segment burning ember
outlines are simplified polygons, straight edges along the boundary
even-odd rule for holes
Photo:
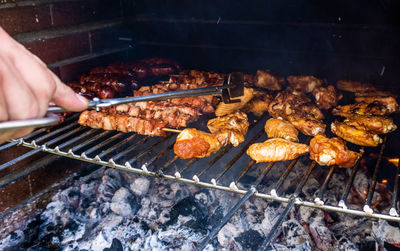
[[[194,250],[213,228],[241,197],[231,193],[141,176],[103,167],[91,174],[81,178],[69,187],[55,194],[52,201],[42,213],[28,223],[26,228],[14,232],[0,242],[0,250],[40,249],[71,250]],[[344,214],[334,213],[306,207],[294,207],[278,232],[272,250],[354,250],[396,246],[400,239],[400,228],[397,224]],[[283,211],[286,205],[257,198],[250,198],[219,232],[213,240],[206,246],[206,250],[257,250]],[[337,204],[346,180],[345,171],[333,176],[329,184],[324,198],[326,204]],[[353,193],[349,196],[349,206],[354,208],[361,207],[360,201],[368,181],[366,174],[360,170],[355,177]],[[317,171],[308,181],[301,194],[304,199],[311,200],[319,190],[321,182]],[[271,171],[273,178],[278,178],[283,169],[277,168]],[[261,186],[260,190],[267,191],[272,188],[266,180]],[[295,169],[289,175],[294,179],[303,172]],[[284,190],[290,190],[295,184],[289,182],[282,185]],[[383,196],[378,190],[374,196],[374,202]]]

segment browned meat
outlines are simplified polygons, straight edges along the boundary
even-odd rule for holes
[[[174,151],[177,156],[183,159],[194,158],[201,158],[209,156],[214,152],[218,151],[221,147],[220,143],[217,139],[215,135],[208,133],[193,128],[189,128],[183,130],[177,137],[176,141],[174,145]]]
[[[230,114],[224,116],[215,118],[208,121],[207,126],[211,133],[215,135],[221,144],[222,145],[226,145],[229,141],[233,146],[237,146],[245,140],[245,136],[248,130],[249,124],[248,119],[246,114],[242,112],[238,112]]]
[[[351,125],[347,125],[346,123],[341,123],[337,121],[336,121],[331,124],[331,131],[338,136],[345,140],[354,144],[360,145],[363,146],[370,146],[374,147],[378,146],[378,144],[382,143],[382,139],[376,134],[367,130],[366,128],[357,128]]]
[[[377,133],[389,133],[397,129],[397,126],[393,123],[393,119],[388,117],[380,116],[371,116],[355,115],[347,119],[343,122],[349,125],[350,125],[362,130],[366,128],[368,130]]]
[[[67,85],[71,87],[75,92],[80,94],[90,99],[95,98],[93,97],[98,97],[102,99],[107,99],[116,97],[116,92],[111,87],[103,85],[99,83],[86,83],[82,84],[78,83],[67,83]]]
[[[305,76],[299,75],[301,76],[289,76],[288,75],[287,80],[293,89],[302,91],[307,93],[311,92],[317,87],[321,86],[323,84],[321,83],[326,83],[326,80],[315,78],[317,77],[311,76]]]
[[[254,90],[252,99],[246,104],[245,105],[241,110],[247,113],[252,113],[256,115],[256,116],[260,116],[265,113],[268,109],[269,105],[273,98],[274,97],[270,94],[266,92],[258,90]]]
[[[367,103],[363,102],[352,104],[339,106],[335,107],[332,111],[332,114],[336,116],[349,117],[351,117],[355,115],[371,115],[384,116],[393,113],[392,109],[390,109],[385,105],[377,101],[374,102],[370,103]]]
[[[347,168],[354,166],[359,158],[361,157],[361,154],[349,150],[343,141],[339,138],[328,138],[322,135],[316,135],[310,142],[310,159],[315,160],[319,165],[328,166],[333,165],[337,165],[338,167]]]
[[[318,87],[313,90],[312,94],[314,95],[316,103],[320,109],[329,109],[333,107],[337,106],[339,100],[343,97],[342,94],[338,93],[333,85],[330,85],[326,87]]]
[[[369,104],[375,103],[376,102],[381,104],[385,106],[388,111],[388,112],[392,113],[400,111],[399,110],[399,106],[395,97],[389,96],[382,96],[374,95],[370,95],[368,96],[359,96],[355,98],[356,102],[360,103],[363,102]]]
[[[280,119],[270,118],[272,119],[267,120],[266,124],[265,125],[265,130],[268,136],[268,138],[281,138],[294,142],[298,142],[298,132],[294,125],[287,121]]]
[[[103,74],[95,74],[89,75],[85,74],[81,75],[79,83],[80,82],[81,84],[96,83],[111,87],[115,92],[121,94],[129,90],[133,90],[137,89],[139,85],[138,84],[135,78],[125,75],[113,74],[109,74],[105,73]]]
[[[257,72],[255,78],[255,86],[266,89],[274,91],[281,90],[284,82],[285,81],[283,77],[274,75],[270,70],[257,70]]]
[[[373,91],[377,89],[372,85],[367,83],[362,83],[358,81],[344,80],[339,80],[336,85],[336,87],[340,90],[357,93],[358,92],[364,92]]]

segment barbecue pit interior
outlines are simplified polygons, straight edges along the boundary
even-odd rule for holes
[[[320,137],[319,145],[302,131],[299,118],[283,114],[284,120],[296,127],[289,129],[290,135],[281,136],[267,129],[266,122],[273,117],[280,122],[270,110],[257,114],[250,112],[252,107],[242,107],[249,121],[241,132],[223,131],[216,121],[212,132],[206,123],[231,106],[219,107],[214,98],[201,100],[201,110],[187,118],[178,108],[167,125],[151,124],[152,129],[131,130],[121,126],[119,131],[91,128],[77,124],[80,114],[69,114],[63,123],[50,128],[39,129],[23,140],[11,141],[0,146],[0,203],[1,249],[108,250],[166,249],[199,250],[258,250],[268,247],[272,250],[393,250],[400,247],[399,163],[400,133],[391,126],[372,128],[381,140],[368,141],[371,146],[359,146],[353,143],[363,144],[346,136],[342,123],[358,130],[372,121],[362,121],[356,116],[346,117],[347,106],[356,102],[371,102],[356,88],[373,88],[376,95],[396,95],[400,94],[398,48],[400,40],[398,11],[400,6],[396,1],[293,1],[289,2],[267,1],[119,1],[103,0],[21,1],[5,0],[0,3],[0,26],[41,59],[66,83],[89,98],[137,95],[146,95],[169,81],[193,70],[220,74],[207,84],[220,85],[230,72],[243,72],[248,85],[252,75],[265,80],[271,73],[275,77],[266,90],[254,85],[245,87],[266,92],[250,94],[262,105],[265,100],[270,101],[289,86],[303,90],[324,115],[323,123],[328,138],[340,136],[344,141],[329,142]],[[209,137],[218,147],[207,152],[185,158],[176,156],[174,146],[179,132],[165,132],[162,127],[181,130],[190,128],[209,133]],[[254,160],[247,153],[249,146],[273,139],[285,145],[301,144],[312,145],[297,156],[276,162]],[[313,152],[334,145],[354,159],[323,167],[327,157]],[[311,90],[301,84],[299,76],[314,76]],[[399,112],[390,115],[395,125],[400,126]],[[317,100],[324,92],[330,92],[328,98]],[[362,109],[351,107],[350,115]],[[335,134],[330,131],[332,122],[335,126]],[[314,161],[310,159],[308,151],[312,152]]]

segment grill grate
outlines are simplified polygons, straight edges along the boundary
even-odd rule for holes
[[[207,244],[229,220],[245,201],[253,196],[264,199],[287,203],[286,209],[277,221],[261,247],[266,248],[273,240],[275,232],[286,217],[292,207],[298,205],[360,216],[400,222],[400,218],[397,207],[400,168],[397,166],[397,174],[394,181],[393,195],[390,212],[386,213],[376,212],[370,207],[377,181],[378,174],[387,137],[381,146],[379,156],[368,189],[367,197],[363,210],[349,208],[346,203],[351,187],[361,163],[358,163],[354,166],[344,188],[343,193],[337,205],[329,205],[324,203],[324,194],[331,178],[339,168],[331,166],[314,200],[303,200],[299,196],[310,175],[317,165],[314,161],[309,164],[307,170],[295,180],[290,181],[298,184],[294,192],[285,195],[282,186],[289,179],[289,175],[299,162],[299,159],[291,160],[280,177],[272,186],[269,192],[258,191],[258,186],[263,179],[267,179],[270,172],[277,164],[274,162],[257,164],[244,153],[250,145],[265,138],[264,126],[267,116],[262,117],[251,123],[245,142],[237,147],[227,146],[209,158],[185,160],[177,158],[173,152],[173,146],[177,135],[170,133],[165,138],[136,135],[138,134],[98,130],[80,126],[76,122],[76,116],[72,116],[61,125],[51,130],[41,129],[25,137],[11,142],[0,147],[0,151],[16,146],[23,146],[33,148],[29,152],[1,165],[0,170],[3,170],[22,160],[40,152],[46,152],[70,158],[144,175],[153,176],[200,186],[227,191],[243,195],[242,199],[236,204],[222,220],[220,224],[207,236],[199,246],[199,250]],[[258,170],[257,177],[252,181],[244,181],[247,174],[254,169]],[[300,158],[309,159],[306,155]]]

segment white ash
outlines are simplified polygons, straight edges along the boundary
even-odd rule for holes
[[[42,213],[32,220],[25,229],[16,231],[4,240],[0,240],[0,250],[13,250],[27,248],[31,250],[56,248],[66,250],[194,250],[199,244],[239,200],[241,196],[236,194],[136,175],[112,169],[103,168],[76,181],[69,187],[58,192]],[[366,218],[324,211],[317,209],[295,206],[276,234],[275,244],[268,250],[357,250],[362,248],[366,242],[378,240],[395,245],[400,228]],[[257,250],[260,246],[287,205],[250,197],[207,246],[205,250]],[[342,193],[347,178],[341,173],[335,173],[324,194],[325,203],[336,205]],[[318,176],[311,175],[308,181],[302,190],[301,198],[313,200],[318,193],[322,182]],[[297,184],[307,166],[303,165],[296,165],[289,174],[288,180],[292,182],[283,182],[281,191],[293,190]],[[286,165],[271,168],[271,177],[258,188],[263,192],[271,190],[273,182],[279,179]],[[355,183],[364,186],[365,174],[358,174]]]

